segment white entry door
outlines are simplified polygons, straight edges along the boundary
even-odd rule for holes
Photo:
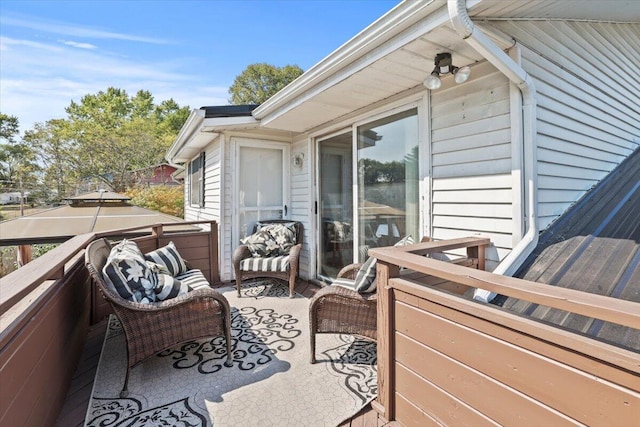
[[[261,220],[288,218],[290,209],[288,200],[289,150],[288,144],[242,139],[237,139],[235,168],[236,174],[236,214],[234,236],[236,241],[252,233],[255,222]]]

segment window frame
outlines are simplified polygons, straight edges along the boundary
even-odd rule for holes
[[[205,152],[201,152],[196,158],[189,162],[189,205],[195,207],[204,207],[205,203],[205,168],[206,164],[205,159]]]

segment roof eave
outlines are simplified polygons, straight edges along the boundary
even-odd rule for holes
[[[261,120],[271,115],[284,113],[286,109],[292,106],[292,101],[320,83],[332,76],[337,74],[356,59],[364,56],[390,39],[444,6],[446,2],[442,0],[433,0],[426,2],[406,1],[398,5],[330,54],[268,100],[253,111],[253,116]]]
[[[176,158],[187,144],[194,134],[199,131],[201,123],[203,122],[205,115],[205,111],[202,109],[193,109],[189,116],[180,130],[178,135],[166,154],[166,157],[169,163],[177,163]]]

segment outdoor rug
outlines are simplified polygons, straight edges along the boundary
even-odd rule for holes
[[[262,281],[244,285],[242,298],[237,298],[235,288],[220,288],[232,307],[232,345],[234,360],[233,367],[225,367],[226,353],[223,337],[190,342],[159,354],[131,370],[128,398],[119,398],[126,371],[126,352],[124,335],[116,318],[111,316],[85,421],[87,426],[256,426],[334,426],[355,414],[375,397],[377,392],[376,343],[344,335],[322,334],[317,335],[317,364],[309,364],[309,300],[299,295],[290,300],[287,286],[273,281]]]

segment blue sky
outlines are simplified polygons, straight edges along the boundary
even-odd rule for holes
[[[105,1],[1,0],[0,5],[0,112],[19,117],[21,131],[30,129],[34,123],[65,117],[64,110],[72,100],[79,101],[83,95],[104,90],[110,86],[124,89],[131,95],[140,89],[149,90],[157,103],[171,97],[180,104],[196,108],[206,105],[223,105],[228,103],[228,88],[247,65],[260,62],[281,66],[294,63],[306,70],[393,8],[400,0],[384,0],[194,1]]]

